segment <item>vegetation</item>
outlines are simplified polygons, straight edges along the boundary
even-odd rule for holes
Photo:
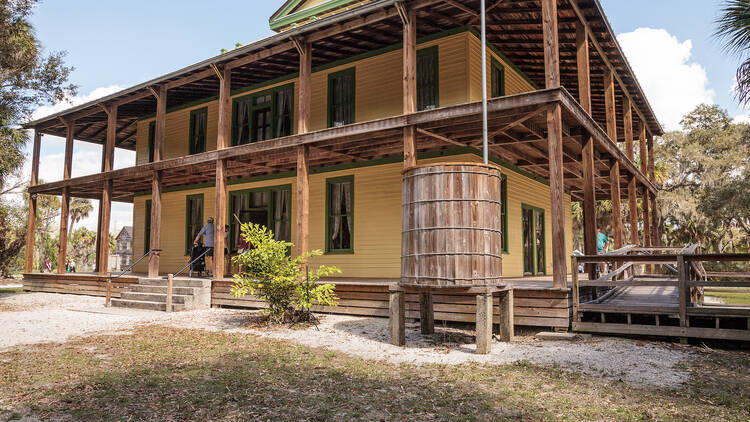
[[[292,243],[276,240],[272,232],[263,226],[251,223],[243,223],[241,227],[242,238],[249,244],[254,246],[249,250],[232,258],[243,270],[234,277],[234,284],[231,290],[232,296],[241,297],[247,294],[256,295],[268,303],[269,322],[280,323],[287,321],[293,322],[308,321],[313,317],[309,310],[311,305],[322,305],[335,306],[337,302],[333,284],[317,284],[321,277],[341,272],[338,268],[330,266],[322,266],[312,271],[308,271],[307,262],[310,257],[320,255],[321,251],[307,252],[293,258],[289,253]]]
[[[722,43],[722,47],[727,53],[737,56],[742,62],[736,72],[736,82],[735,93],[737,98],[742,105],[750,104],[750,25],[750,0],[725,0],[721,8],[719,17],[716,22],[717,28],[715,35]]]
[[[746,421],[750,416],[750,361],[745,353],[695,349],[696,357],[684,364],[691,376],[686,385],[680,389],[644,388],[531,364],[524,361],[502,366],[464,365],[399,365],[350,357],[343,354],[245,334],[212,332],[145,326],[125,335],[91,337],[66,343],[44,344],[0,353],[0,419],[33,415],[29,420],[67,419],[82,420],[156,420],[308,420],[312,421],[495,420],[703,420]]]

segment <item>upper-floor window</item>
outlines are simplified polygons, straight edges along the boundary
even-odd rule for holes
[[[505,96],[505,70],[503,65],[498,61],[493,59],[491,63],[491,92],[493,98],[498,97]]]
[[[434,109],[439,106],[439,79],[438,56],[438,46],[428,47],[417,52],[417,109],[420,111]]]
[[[294,105],[293,96],[293,84],[280,87],[242,97],[234,100],[233,105],[233,126],[232,135],[233,145],[238,145],[291,135],[293,131],[293,109]]]
[[[150,121],[148,129],[148,161],[149,163],[154,161],[155,138],[155,121]]]
[[[354,123],[355,119],[355,67],[328,75],[328,127],[336,127]]]
[[[207,123],[207,107],[206,107],[190,111],[189,151],[189,154],[194,154],[201,153],[206,151]]]

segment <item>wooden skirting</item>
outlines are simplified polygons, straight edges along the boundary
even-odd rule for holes
[[[514,288],[514,315],[515,325],[565,329],[569,327],[571,311],[570,294],[567,290],[538,288]],[[389,284],[357,283],[342,283],[336,285],[335,293],[340,299],[337,307],[312,307],[315,312],[368,316],[389,317]],[[440,321],[463,322],[475,322],[476,308],[476,295],[454,294],[449,295],[434,293],[433,298],[435,319]],[[232,281],[214,281],[212,287],[211,306],[224,306],[244,308],[266,308],[265,302],[251,295],[240,298],[233,297],[230,292]],[[406,318],[419,319],[419,294],[406,294]],[[494,322],[499,324],[499,299],[494,297]]]
[[[66,274],[62,275],[47,273],[34,273],[32,274],[24,274],[23,285],[23,291],[35,292],[58,293],[106,297],[106,277],[89,274],[78,274],[74,275]],[[138,283],[138,278],[131,276],[123,276],[112,282],[112,297],[119,298],[122,291],[130,285]]]

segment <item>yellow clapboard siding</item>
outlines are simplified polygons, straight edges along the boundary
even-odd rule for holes
[[[487,61],[488,94],[491,93],[491,62],[493,58],[504,66],[505,72],[505,91],[506,95],[510,95],[533,91],[534,87],[515,70],[512,67],[506,60],[495,54],[489,47],[487,50]],[[469,59],[467,61],[470,70],[469,77],[469,95],[470,101],[480,101],[482,97],[481,79],[481,42],[473,33],[467,33]]]
[[[401,162],[310,175],[310,249],[325,250],[325,179],[354,174],[354,254],[332,254],[315,258],[311,264],[337,265],[345,277],[400,278],[401,230]],[[521,232],[522,204],[531,205],[545,210],[547,275],[552,273],[550,205],[549,186],[507,169],[503,168],[508,180],[508,222],[509,254],[504,254],[503,273],[505,277],[518,277],[523,275],[522,236]],[[163,273],[175,271],[188,262],[185,252],[185,238],[186,196],[200,193],[204,194],[204,219],[213,215],[214,203],[214,188],[164,193],[162,199],[163,203],[161,237],[161,269]],[[134,238],[135,256],[141,256],[143,249],[145,214],[145,201],[150,198],[142,196],[135,199],[134,210]],[[228,191],[283,185],[292,185],[292,222],[297,210],[295,194],[296,185],[294,177],[228,186]],[[570,197],[566,194],[566,239],[568,255],[572,254],[572,215],[570,211]],[[434,162],[478,162],[481,158],[471,154],[419,161],[423,164]],[[148,264],[144,260],[134,271],[145,272]],[[292,224],[292,240],[296,239],[296,226]]]

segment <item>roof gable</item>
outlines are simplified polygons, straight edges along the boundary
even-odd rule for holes
[[[371,0],[287,0],[270,18],[270,26],[272,30],[280,31],[322,18],[350,8],[356,6],[370,2]]]

